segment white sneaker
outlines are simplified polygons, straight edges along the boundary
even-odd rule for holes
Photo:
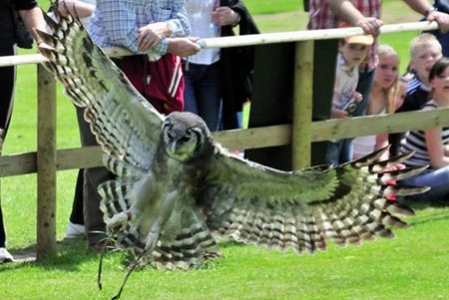
[[[7,249],[2,247],[1,249],[0,247],[0,263],[13,262],[14,258],[13,257],[7,250]]]
[[[66,232],[66,238],[71,239],[83,236],[84,238],[85,234],[85,225],[75,224],[69,221],[67,225]]]

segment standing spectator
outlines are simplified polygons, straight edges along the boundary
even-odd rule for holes
[[[363,36],[355,36],[342,39],[339,45],[339,53],[337,57],[337,63],[334,90],[332,102],[332,117],[337,118],[345,118],[350,117],[355,110],[357,106],[362,100],[362,95],[355,90],[359,79],[359,65],[366,57],[368,50],[374,39],[372,35],[365,35]],[[346,162],[352,160],[352,139],[343,139],[329,142],[326,153],[324,163],[329,164],[338,165]]]
[[[381,115],[389,113],[394,113],[396,105],[395,106],[396,94],[399,93],[405,96],[406,81],[399,81],[399,73],[400,59],[395,49],[388,45],[383,44],[379,45],[377,53],[379,61],[375,71],[374,83],[370,95],[366,112],[366,115]],[[354,138],[353,143],[353,159],[359,158],[388,145],[388,133],[383,134],[373,135]],[[388,156],[388,153],[383,154]]]
[[[183,0],[166,1],[148,2],[124,0],[97,0],[96,6],[89,30],[90,35],[96,44],[102,48],[116,46],[126,48],[136,54],[115,61],[124,72],[136,88],[155,106],[165,113],[170,112],[170,106],[159,99],[150,98],[147,91],[149,75],[148,65],[149,67],[148,55],[159,57],[169,53],[185,57],[196,53],[201,50],[193,38],[181,38],[190,34],[190,28]],[[105,225],[103,221],[103,215],[99,207],[101,198],[97,191],[98,185],[107,180],[112,178],[113,174],[103,167],[86,169],[84,173],[84,218],[89,246],[92,250],[97,250],[102,247],[101,243],[105,236]],[[83,146],[98,145],[91,131],[87,122],[81,119],[79,123]],[[178,90],[175,94],[179,96],[182,90]],[[150,78],[153,80],[160,80],[160,78]]]
[[[222,96],[223,100],[222,125],[222,129],[231,129],[242,128],[242,112],[244,103],[247,103],[252,98],[252,78],[254,67],[254,51],[255,46],[244,46],[242,47],[233,47],[221,49],[220,55],[221,59]],[[239,14],[240,18],[238,35],[259,34],[260,32],[245,5],[241,1],[232,5],[232,9]],[[221,27],[221,36],[224,37],[236,35],[233,29],[230,25]],[[228,6],[232,1],[226,0],[222,0],[220,6]],[[221,25],[221,13],[217,13],[218,21]]]
[[[404,184],[419,186],[428,186],[432,188],[427,192],[411,198],[413,199],[438,200],[447,200],[449,193],[449,128],[444,128],[439,127],[430,129],[415,131],[408,131],[405,138],[401,143],[400,153],[407,153],[414,150],[414,155],[403,163],[409,167],[431,165],[428,169],[412,177],[403,180]],[[449,92],[447,87],[449,86],[449,58],[442,58],[433,65],[429,75],[429,85],[431,86],[433,93],[431,100],[425,104],[422,110],[426,111],[449,107]]]
[[[431,88],[429,84],[429,73],[436,61],[442,58],[442,50],[441,45],[438,41],[435,36],[427,33],[423,33],[412,39],[410,45],[410,54],[411,58],[409,66],[413,76],[408,83],[406,96],[403,104],[395,112],[403,112],[417,110],[421,109],[424,104],[427,103],[430,98],[431,92]],[[397,153],[400,141],[403,137],[403,133],[396,133],[394,134],[390,134],[389,140],[391,145],[390,152],[394,157]]]
[[[204,50],[188,58],[184,65],[185,83],[185,110],[195,113],[203,118],[211,131],[217,131],[220,127],[221,116],[223,115],[225,129],[238,128],[238,123],[236,117],[236,113],[241,110],[243,104],[251,94],[250,74],[253,68],[253,47],[238,47],[237,49],[227,48],[223,49],[213,48]],[[187,5],[187,12],[192,29],[192,34],[204,38],[210,38],[234,35],[233,27],[240,25],[239,35],[260,33],[257,28],[243,2],[239,0],[188,0]],[[221,109],[223,104],[223,114]]]
[[[13,0],[9,1],[0,1],[0,56],[9,56],[17,54],[16,40],[14,22],[12,12],[12,3],[18,11],[28,31],[36,38],[31,28],[36,28],[45,32],[45,22],[43,18],[41,9],[38,6],[37,2],[33,0]],[[2,137],[2,145],[6,136],[10,122],[13,108],[15,83],[16,77],[16,66],[9,66],[7,67],[0,67],[0,81],[3,85],[0,89],[0,127],[3,131]],[[0,201],[0,263],[13,261],[13,256],[6,250],[6,233]]]
[[[66,229],[66,238],[75,238],[79,236],[85,236],[86,232],[84,224],[83,194],[84,178],[84,169],[80,169],[78,173],[71,213]],[[67,15],[67,10],[71,13],[80,17],[81,21],[86,29],[89,28],[91,16],[94,10],[96,2],[95,0],[65,0],[61,1],[57,1],[56,3],[58,11],[63,15]],[[76,106],[78,122],[85,122],[83,116],[83,109]]]
[[[432,30],[427,32],[434,35],[438,40],[442,46],[443,56],[445,57],[449,57],[449,33],[443,33],[439,31],[441,30]],[[435,10],[446,13],[449,13],[449,0],[435,0],[433,6]]]

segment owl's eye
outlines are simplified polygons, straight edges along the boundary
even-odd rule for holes
[[[185,135],[179,140],[183,142],[188,142],[191,138],[192,135],[191,132],[192,134],[191,130],[187,130]]]
[[[165,131],[169,130],[173,128],[173,125],[172,124],[168,122],[164,122],[163,125],[163,131]]]

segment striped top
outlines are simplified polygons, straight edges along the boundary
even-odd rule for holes
[[[411,151],[415,151],[414,155],[403,163],[408,166],[417,166],[430,165],[430,158],[427,149],[425,137],[425,134],[423,130],[418,130],[416,131],[411,131],[407,132],[405,138],[401,142],[400,153],[402,154],[407,153]],[[449,128],[445,127],[447,128],[442,128],[441,136],[441,140],[443,145],[449,143]],[[425,111],[434,110],[438,108],[434,103],[429,102],[421,109]]]
[[[431,90],[431,88],[423,83],[421,81],[418,77],[418,76],[415,75],[407,84],[407,91],[406,89],[407,94],[412,93],[413,93],[419,88],[421,88],[423,90],[430,92]]]
[[[407,87],[406,92],[408,93],[417,89],[422,83],[416,75],[416,73],[411,80],[407,83]]]

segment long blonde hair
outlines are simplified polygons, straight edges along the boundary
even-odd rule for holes
[[[397,87],[399,87],[399,71],[398,74],[394,81],[389,88],[382,89],[384,94],[387,101],[386,106],[386,110],[388,114],[393,113],[394,113],[395,109],[395,99],[397,95],[397,93],[401,90]],[[385,56],[393,56],[397,57],[399,63],[398,64],[398,69],[400,62],[400,58],[397,52],[394,48],[389,45],[385,44],[380,44],[377,50],[377,54],[380,61],[380,57]]]
[[[390,92],[388,95],[388,101],[387,112],[388,114],[393,113],[394,113],[396,109],[400,106],[396,101],[396,100],[398,96],[401,91],[401,86],[404,85],[406,89],[406,87],[408,83],[408,79],[407,78],[403,76],[399,76],[396,82],[392,88],[390,88]]]

